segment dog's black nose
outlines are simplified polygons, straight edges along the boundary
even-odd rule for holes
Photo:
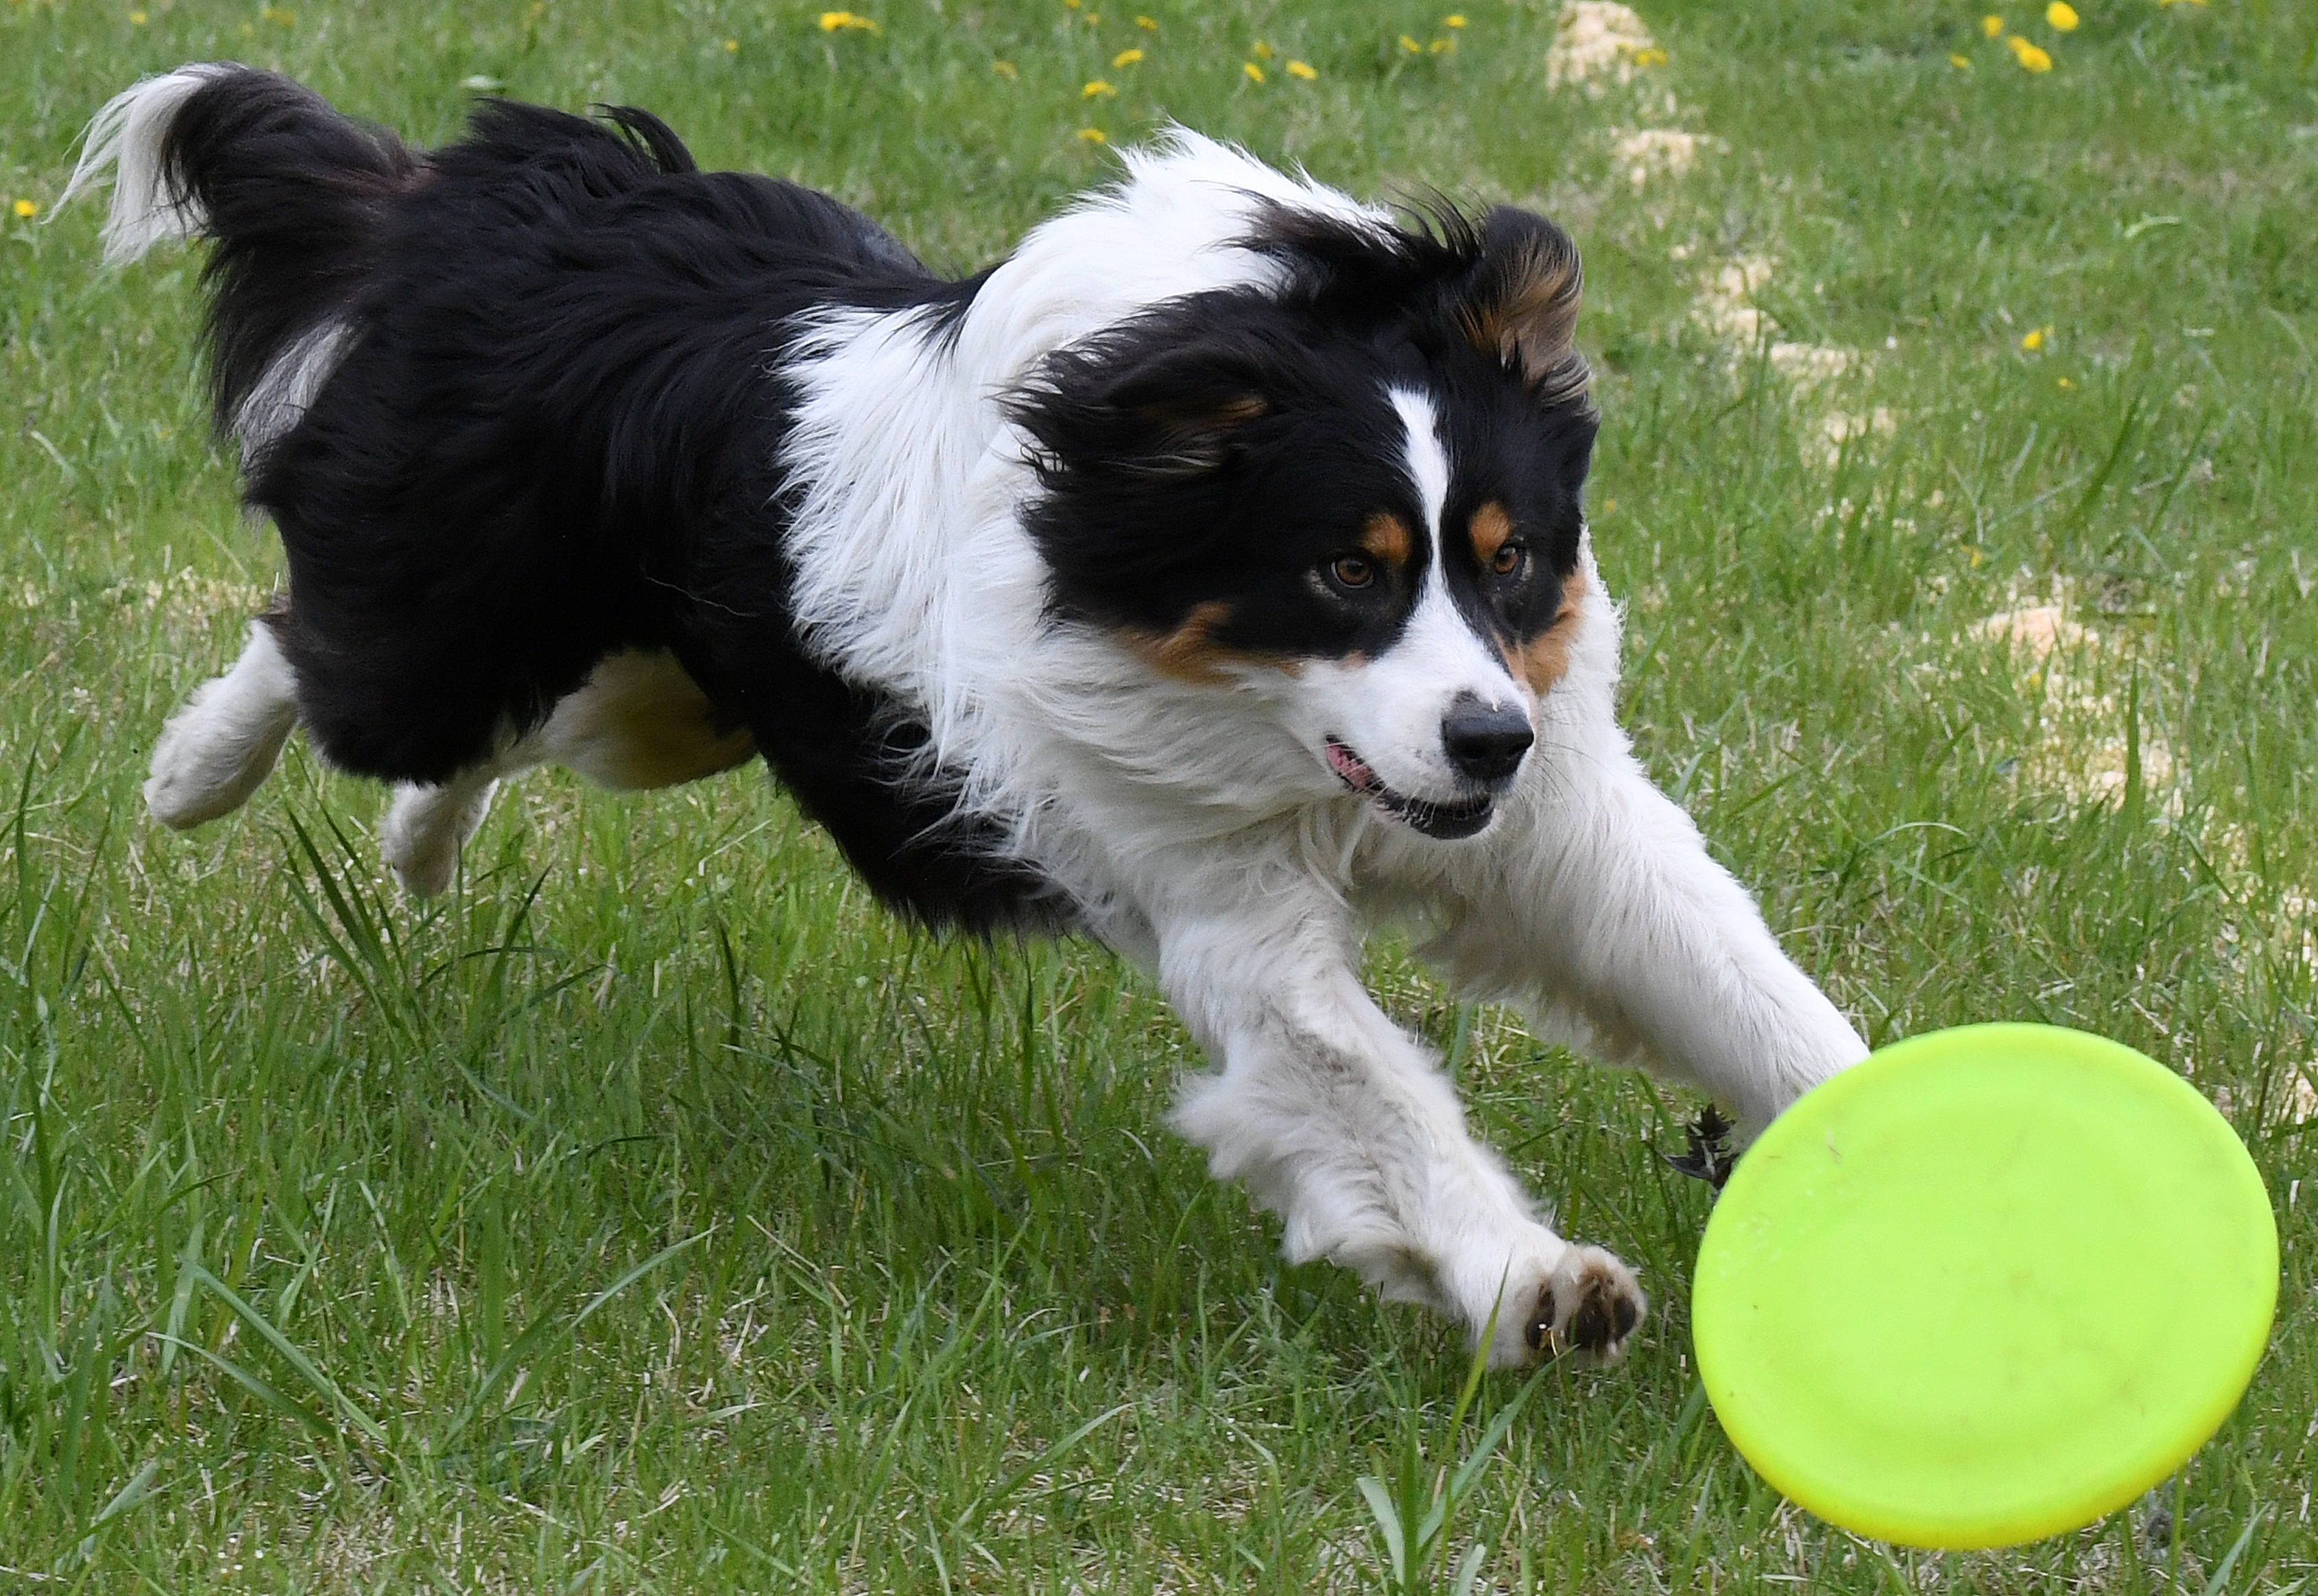
[[[1535,739],[1526,714],[1516,707],[1484,705],[1476,696],[1466,694],[1453,700],[1442,726],[1443,746],[1451,763],[1463,774],[1485,781],[1499,781],[1514,775]]]

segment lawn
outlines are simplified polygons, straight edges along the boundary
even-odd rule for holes
[[[418,140],[449,138],[479,88],[565,106],[633,102],[668,116],[705,162],[795,176],[867,208],[941,266],[977,266],[1171,117],[1354,191],[1532,203],[1578,238],[1604,428],[1591,497],[1601,565],[1628,609],[1626,711],[1641,749],[1810,968],[1878,1042],[1971,1019],[2039,1018],[2115,1035],[2187,1074],[2245,1137],[2273,1193],[2286,1263],[2275,1338],[2241,1411],[2164,1494],[2076,1535],[2003,1553],[1940,1557],[1864,1543],[1783,1505],[1722,1439],[1689,1361],[1685,1285],[1710,1195],[1662,1165],[1694,1102],[1538,1045],[1502,1014],[1457,1007],[1393,946],[1371,968],[1388,1005],[1449,1051],[1483,1127],[1581,1233],[1638,1264],[1657,1309],[1623,1367],[1545,1372],[1446,1532],[1494,1591],[2287,1591],[2318,1587],[2318,11],[2297,0],[2080,0],[2073,29],[2012,3],[1992,37],[1963,4],[1646,0],[1639,22],[1548,0],[1474,0],[1457,16],[1404,1],[884,0],[864,15],[721,1],[5,2],[0,22],[0,1591],[1361,1591],[1386,1589],[1360,1477],[1463,1457],[1524,1380],[1494,1375],[1452,1429],[1466,1361],[1454,1334],[1320,1267],[1282,1267],[1270,1223],[1161,1127],[1173,1078],[1200,1062],[1155,994],[1091,945],[939,945],[881,913],[759,771],[626,800],[542,775],[501,801],[445,899],[400,897],[370,843],[381,795],[294,754],[247,811],[185,837],[146,819],[136,789],[163,716],[230,658],[278,564],[203,428],[193,254],[101,270],[94,206],[50,216],[88,114],[140,73],[222,56],[279,68]],[[2150,1258],[2148,1312],[2196,1314]]]

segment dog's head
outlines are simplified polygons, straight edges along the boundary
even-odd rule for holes
[[[1045,491],[1028,517],[1064,618],[1111,630],[1163,674],[1241,691],[1259,687],[1323,782],[1333,779],[1425,835],[1451,840],[1480,832],[1531,748],[1537,702],[1563,672],[1582,597],[1582,491],[1597,424],[1572,333],[1581,283],[1577,252],[1561,230],[1527,212],[1498,207],[1475,224],[1448,211],[1411,230],[1283,209],[1264,212],[1252,246],[1284,266],[1284,283],[1181,298],[1052,357],[1014,401]]]

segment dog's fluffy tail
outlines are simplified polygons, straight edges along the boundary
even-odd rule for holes
[[[239,433],[246,453],[271,440],[301,412],[332,364],[344,328],[338,313],[361,280],[390,202],[418,180],[419,159],[391,134],[341,115],[314,92],[284,77],[233,63],[199,63],[140,81],[110,101],[92,120],[66,200],[112,176],[115,190],[103,235],[107,262],[132,261],[163,240],[204,234],[216,245],[203,276],[211,295],[211,390],[220,430]]]

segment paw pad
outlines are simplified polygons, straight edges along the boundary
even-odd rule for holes
[[[1551,1282],[1541,1290],[1532,1317],[1524,1329],[1524,1341],[1532,1351],[1555,1354],[1572,1349],[1605,1361],[1615,1358],[1642,1318],[1644,1303],[1638,1290],[1619,1272],[1590,1260],[1571,1277],[1560,1280],[1559,1293]]]

